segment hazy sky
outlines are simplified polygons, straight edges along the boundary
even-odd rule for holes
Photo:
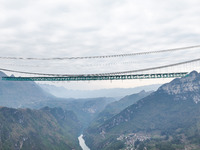
[[[133,53],[138,52],[164,49],[194,45],[200,45],[200,0],[167,0],[167,1],[153,0],[62,0],[0,0],[0,56],[5,57],[11,56],[16,57],[61,57],[84,56],[109,55],[112,54]],[[177,62],[200,57],[199,49],[191,51],[187,51],[180,53],[155,55],[147,57],[127,58],[123,58],[122,64],[116,65],[119,60],[102,60],[97,62],[93,61],[87,62],[83,61],[77,62],[21,62],[6,60],[0,60],[0,68],[5,68],[19,70],[28,70],[36,72],[55,73],[78,73],[113,71],[122,71],[134,68],[137,62],[142,62],[148,60],[143,66],[157,66],[166,64],[168,62]],[[101,82],[90,82],[66,83],[65,87],[74,89],[91,89],[115,87],[132,87],[138,85],[150,84],[158,81],[144,80],[146,81],[127,81]],[[162,64],[153,60],[163,60]],[[61,66],[60,70],[56,69]],[[142,66],[138,66],[140,69]]]

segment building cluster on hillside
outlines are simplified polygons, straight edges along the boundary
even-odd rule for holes
[[[141,142],[151,138],[150,136],[144,133],[129,133],[131,134],[123,135],[125,134],[119,135],[121,136],[117,138],[117,140],[124,141],[125,141],[126,147],[129,148],[133,148],[135,146],[135,142],[138,141],[140,141]]]

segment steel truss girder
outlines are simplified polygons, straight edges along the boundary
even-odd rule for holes
[[[177,73],[165,73],[147,74],[137,74],[119,75],[108,75],[102,76],[104,75],[94,76],[88,76],[90,75],[84,76],[78,76],[80,75],[75,76],[57,77],[2,77],[2,80],[11,81],[82,81],[99,80],[118,80],[135,79],[148,79],[165,78],[174,78],[183,77],[187,75],[189,73],[185,72],[181,72]]]

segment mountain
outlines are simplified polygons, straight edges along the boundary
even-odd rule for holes
[[[30,81],[5,81],[1,80],[1,76],[2,77],[8,76],[2,72],[0,72],[0,106],[4,106],[11,107],[15,108],[22,107],[22,105],[25,105],[41,101],[51,100],[49,99],[55,98],[54,96],[46,92],[39,86],[34,82]]]
[[[116,100],[113,98],[100,97],[100,98],[81,99],[59,99],[55,100],[43,101],[29,105],[28,107],[32,108],[37,109],[47,106],[52,107],[60,107],[64,109],[73,111],[77,116],[81,123],[83,127],[83,128],[87,127],[96,116],[110,103]]]
[[[86,127],[93,119],[95,117],[103,110],[108,103],[115,101],[115,99],[113,98],[107,98],[103,97],[99,98],[81,99],[77,99],[69,98],[71,99],[62,98],[58,98],[50,94],[45,91],[39,86],[34,82],[30,81],[4,81],[0,79],[0,106],[3,106],[15,108],[30,108],[39,109],[43,107],[48,106],[52,108],[55,107],[60,107],[66,110],[70,110],[74,112],[78,117],[78,118],[83,125],[83,127]],[[0,72],[0,77],[7,76],[7,75],[2,72]]]
[[[144,98],[140,100],[136,103],[128,107],[110,119],[103,122],[100,125],[91,127],[84,132],[86,143],[92,149],[120,149],[124,148],[129,149],[156,149],[163,150],[196,149],[200,149],[200,103],[200,75],[195,70],[185,77],[175,79],[169,83],[163,85],[155,92]]]
[[[42,89],[52,94],[57,97],[66,98],[86,98],[103,97],[113,97],[119,99],[123,98],[124,96],[134,94],[132,93],[137,93],[143,90],[147,91],[156,90],[157,90],[160,85],[157,84],[153,85],[144,86],[133,88],[115,88],[109,89],[91,90],[70,90],[63,87],[58,87],[53,85],[43,84],[39,84],[40,87],[42,87]]]
[[[52,108],[46,107],[39,110],[23,109],[17,109],[4,107],[0,107],[0,149],[4,150],[8,149],[9,150],[45,150],[43,149],[54,150],[58,149],[61,150],[70,150],[75,149],[79,150],[80,148],[78,144],[77,136],[80,129],[80,125],[75,114],[71,111],[67,111],[60,108]]]
[[[94,119],[96,120],[92,123],[91,127],[93,125],[96,125],[112,117],[117,114],[124,109],[129,106],[135,103],[139,100],[147,96],[152,93],[152,91],[148,92],[145,92],[144,90],[138,93],[126,96],[119,100],[108,104],[103,111],[99,113],[99,115]]]

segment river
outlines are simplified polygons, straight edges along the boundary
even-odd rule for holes
[[[85,143],[85,142],[83,138],[83,134],[82,133],[79,137],[78,136],[79,144],[83,150],[90,150],[86,144]]]

